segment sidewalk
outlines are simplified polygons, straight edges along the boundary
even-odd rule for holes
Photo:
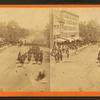
[[[77,51],[75,50],[70,50],[70,54],[71,56],[75,55],[75,54],[80,52],[86,48],[88,47],[88,45],[84,45],[86,46],[83,46],[77,49]]]
[[[2,51],[2,50],[7,48],[8,46],[7,44],[6,46],[0,47],[0,51]]]
[[[5,45],[2,47],[0,47],[0,51],[1,51],[9,47],[11,47],[10,43],[9,45]]]

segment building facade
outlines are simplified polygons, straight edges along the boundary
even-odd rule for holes
[[[53,29],[52,27],[53,31],[53,35],[52,36],[53,40],[58,39],[56,38],[61,38],[66,40],[69,39],[75,39],[79,37],[79,16],[75,14],[69,12],[63,9],[53,9],[52,12],[52,23]]]

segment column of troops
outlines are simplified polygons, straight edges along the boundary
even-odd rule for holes
[[[53,48],[51,52],[51,57],[52,55],[55,59],[55,62],[58,63],[58,62],[63,60],[63,53],[65,53],[67,58],[69,58],[69,47],[66,45],[55,44],[54,43]]]
[[[40,48],[39,46],[32,46],[28,51],[23,54],[22,55],[20,51],[18,54],[17,60],[20,64],[24,64],[27,59],[28,63],[34,59],[35,63],[37,64],[39,64],[37,63],[42,64],[43,60],[43,52]]]

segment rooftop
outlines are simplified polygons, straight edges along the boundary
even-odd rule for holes
[[[73,13],[69,12],[65,10],[60,10],[63,12],[67,13],[76,17],[80,17],[79,16]]]

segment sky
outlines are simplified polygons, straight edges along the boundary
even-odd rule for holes
[[[82,21],[88,21],[92,19],[96,21],[96,23],[97,21],[99,25],[100,23],[100,8],[68,8],[64,9],[75,14],[79,15],[79,20]]]
[[[50,9],[48,8],[0,8],[0,22],[8,22],[12,20],[15,21],[22,27],[30,29],[35,29],[40,30],[44,29],[47,24],[48,24],[50,20],[49,19],[50,11],[49,13]],[[66,10],[75,14],[79,15],[80,22],[81,21],[89,21],[90,19],[94,19],[96,21],[100,24],[100,8],[63,8]]]
[[[45,28],[45,25],[49,23],[49,9],[45,9],[44,7],[44,9],[36,8],[0,8],[0,22],[6,22],[6,23],[12,20],[15,21],[22,27],[30,29],[40,29],[40,30]]]

